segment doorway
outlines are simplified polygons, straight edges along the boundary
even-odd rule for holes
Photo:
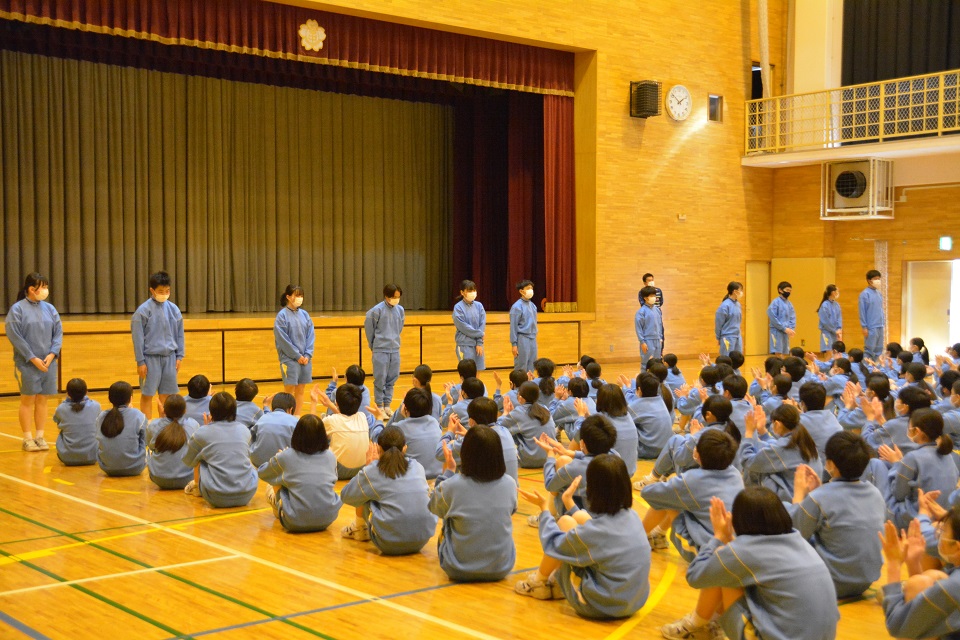
[[[960,308],[960,259],[950,261],[927,261],[907,262],[905,282],[903,290],[904,334],[901,338],[901,343],[906,347],[912,337],[922,337],[930,353],[942,353],[946,345],[960,341],[960,323],[951,323],[951,309]]]

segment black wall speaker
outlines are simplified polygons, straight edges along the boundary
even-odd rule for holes
[[[647,80],[630,83],[630,117],[643,118],[661,115],[662,99],[662,85],[661,81]]]

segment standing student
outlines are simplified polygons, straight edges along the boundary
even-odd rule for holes
[[[290,446],[293,434],[299,420],[294,413],[296,406],[296,400],[291,394],[280,392],[271,397],[271,410],[264,413],[251,429],[251,445],[249,454],[253,465],[258,468],[272,458],[277,452]]]
[[[151,421],[146,428],[147,457],[146,462],[150,479],[161,489],[184,489],[194,477],[193,468],[183,463],[183,457],[186,452],[189,439],[199,429],[199,424],[193,420],[185,417],[186,404],[182,396],[175,394],[167,397],[158,418]]]
[[[62,344],[62,327],[59,314],[52,304],[45,302],[49,295],[49,281],[39,273],[32,273],[27,276],[14,304],[10,306],[5,322],[6,334],[13,348],[14,372],[20,392],[19,423],[23,434],[22,449],[29,452],[46,451],[49,447],[44,438],[44,426],[47,416],[47,397],[57,394],[57,362]]]
[[[663,331],[662,312],[657,304],[656,289],[647,285],[641,291],[642,303],[635,316],[635,330],[640,345],[641,367],[645,367],[648,361],[652,358],[660,359],[662,352],[662,339]]]
[[[330,449],[330,443],[324,428],[324,422],[316,415],[308,414],[300,417],[294,430],[290,445],[259,466],[257,473],[260,479],[271,485],[266,495],[275,515],[285,530],[292,532],[312,532],[324,530],[338,518],[342,503],[334,488],[337,480],[336,459]]]
[[[367,464],[341,491],[341,498],[346,504],[356,507],[355,521],[341,529],[342,537],[360,541],[370,541],[385,555],[401,555],[418,553],[435,533],[437,518],[429,511],[429,489],[423,467],[414,459],[407,456],[407,445],[402,429],[390,425],[381,433],[376,445],[372,446]]]
[[[641,608],[649,596],[650,549],[637,513],[633,510],[629,476],[623,460],[612,454],[602,454],[594,458],[587,467],[587,499],[590,505],[589,512],[580,509],[572,498],[579,482],[575,480],[562,495],[567,512],[557,520],[549,511],[549,498],[535,491],[520,490],[522,497],[540,508],[539,531],[544,554],[539,569],[515,585],[515,592],[539,599],[565,598],[579,616],[594,619],[624,618],[631,615]]]
[[[486,323],[486,314],[483,305],[476,301],[477,294],[475,282],[469,280],[463,280],[460,289],[460,299],[453,308],[453,320],[456,330],[455,336],[456,352],[458,360],[473,359],[478,370],[485,370],[484,338]]]
[[[719,346],[719,355],[728,355],[731,350],[743,351],[743,346],[741,333],[742,313],[740,301],[744,294],[744,287],[740,282],[732,281],[727,286],[727,292],[715,314],[715,337]]]
[[[294,396],[297,402],[295,414],[300,415],[302,410],[305,385],[312,381],[312,363],[315,339],[315,330],[313,322],[308,313],[301,308],[304,296],[304,289],[298,285],[289,284],[279,298],[281,308],[276,317],[274,328],[275,345],[280,363],[280,370],[285,392]]]
[[[882,282],[881,273],[876,270],[869,270],[866,275],[867,287],[860,293],[858,302],[859,320],[864,338],[864,346],[863,350],[866,358],[872,360],[878,359],[883,353],[884,325],[883,301],[879,291]]]
[[[171,289],[171,278],[164,270],[151,275],[148,282],[150,297],[134,313],[131,322],[131,331],[141,390],[140,410],[149,419],[152,415],[153,397],[159,393],[159,403],[163,403],[168,395],[179,393],[177,377],[185,352],[183,320],[181,312],[175,304],[169,301]]]
[[[796,323],[796,311],[788,299],[793,290],[790,282],[782,281],[777,285],[778,297],[773,300],[768,307],[767,312],[769,323],[769,348],[771,354],[790,354],[790,338],[795,335]]]
[[[456,474],[456,464],[450,451],[445,447],[444,472],[437,478],[429,503],[430,511],[442,519],[442,532],[438,545],[438,555],[441,568],[454,581],[500,581],[512,570],[517,555],[513,539],[512,516],[517,510],[517,482],[506,473],[500,437],[489,427],[478,425],[470,428],[464,436],[460,450],[461,464],[460,474]]]
[[[537,322],[537,306],[532,300],[534,294],[533,283],[529,280],[521,280],[516,286],[520,297],[512,306],[509,313],[510,321],[510,340],[514,362],[514,368],[529,371],[534,370],[534,362],[537,358],[537,335],[538,331]]]
[[[838,300],[840,293],[836,285],[830,283],[825,289],[822,300],[817,310],[818,316],[818,326],[820,333],[820,350],[826,358],[826,353],[833,348],[835,342],[842,340],[842,314]]]
[[[128,382],[119,381],[112,384],[108,392],[108,398],[113,408],[102,412],[97,418],[98,464],[107,476],[135,476],[140,474],[146,465],[145,456],[145,429],[147,420],[142,412],[129,406],[132,398],[132,387]]]
[[[534,382],[528,381],[521,385],[518,392],[518,404],[515,408],[508,399],[504,401],[504,413],[496,423],[508,429],[515,439],[519,456],[519,467],[524,468],[542,468],[546,458],[545,453],[536,442],[544,433],[551,439],[556,439],[556,429],[549,410],[540,401],[540,390]]]
[[[247,505],[256,493],[258,481],[256,468],[251,463],[249,457],[250,430],[236,420],[236,401],[228,392],[220,392],[211,397],[209,406],[211,422],[200,427],[189,440],[187,450],[183,457],[183,464],[195,467],[194,479],[183,490],[190,495],[200,495],[214,507],[222,508]]]
[[[96,437],[96,422],[101,410],[101,405],[87,396],[87,386],[84,380],[74,377],[66,385],[67,397],[56,409],[53,419],[59,430],[56,446],[57,457],[67,466],[93,465],[97,459],[98,445]]]
[[[372,352],[372,359],[374,371],[374,403],[388,413],[393,397],[394,386],[399,377],[400,365],[400,337],[405,323],[405,310],[399,303],[403,290],[395,284],[386,284],[383,288],[383,300],[366,313],[364,328],[368,345]]]
[[[651,273],[645,273],[642,278],[644,288],[645,287],[651,287],[655,290],[656,298],[656,305],[662,312],[662,308],[664,300],[663,293],[660,288],[655,286],[654,275]],[[665,336],[662,323],[661,324],[661,333],[660,337],[661,349],[663,349],[664,341]],[[643,296],[638,292],[638,300],[642,305],[643,301]]]

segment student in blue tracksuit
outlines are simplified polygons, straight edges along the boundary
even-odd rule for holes
[[[910,416],[908,436],[917,445],[914,450],[904,453],[900,449],[881,444],[878,452],[882,460],[893,464],[888,477],[889,483],[886,504],[893,517],[893,521],[899,529],[905,529],[913,518],[919,515],[918,496],[919,489],[925,493],[940,492],[938,503],[945,508],[949,506],[949,497],[958,484],[958,469],[951,456],[953,449],[953,440],[943,433],[943,416],[933,409],[926,408],[913,411]]]
[[[770,392],[764,391],[761,396],[761,405],[766,415],[771,416],[774,410],[783,404],[786,399],[790,397],[790,393],[793,386],[792,378],[788,375],[784,374],[779,374],[773,377],[771,385],[772,387]]]
[[[842,339],[842,313],[838,300],[840,293],[836,285],[828,284],[824,292],[822,300],[817,310],[818,316],[818,326],[820,334],[820,351],[825,354],[832,349],[835,342]]]
[[[704,400],[703,395],[709,396],[719,394],[718,384],[721,380],[718,368],[713,365],[707,365],[701,369],[699,377],[700,388],[695,387],[684,393],[684,388],[679,389],[675,394],[677,396],[676,409],[683,416],[692,417]],[[685,423],[681,422],[681,426]]]
[[[790,339],[796,332],[796,311],[788,299],[793,289],[789,282],[783,281],[778,284],[778,297],[773,300],[768,307],[767,312],[769,323],[769,349],[771,354],[788,354],[790,350]]]
[[[671,393],[686,384],[685,379],[681,371],[678,367],[678,359],[676,354],[668,353],[663,355],[663,363],[669,371],[667,377],[663,383],[668,387]]]
[[[184,491],[190,495],[200,495],[214,507],[234,507],[247,505],[256,493],[258,481],[257,471],[249,459],[250,430],[236,421],[236,401],[228,392],[219,392],[210,398],[209,411],[211,422],[200,427],[189,440],[187,450],[183,457],[184,464],[195,467],[195,479],[185,487]]]
[[[662,338],[663,330],[662,313],[657,303],[656,289],[652,287],[644,287],[640,292],[643,301],[635,316],[635,330],[640,345],[641,367],[645,368],[647,362],[652,358],[660,359],[662,352]]]
[[[475,361],[468,358],[463,358],[457,364],[457,371],[460,383],[443,383],[444,393],[439,396],[442,408],[445,409],[450,405],[458,401],[458,398],[463,381],[469,378],[478,378],[478,369]],[[485,386],[481,381],[481,395],[487,396]],[[524,371],[524,382],[527,379]]]
[[[304,387],[312,381],[312,364],[315,341],[315,330],[313,322],[307,311],[301,308],[304,296],[304,289],[298,285],[289,284],[279,298],[281,308],[276,317],[274,328],[275,344],[280,364],[280,370],[285,392],[294,396],[297,401],[296,415],[302,414]]]
[[[467,377],[458,387],[458,400],[454,403],[448,405],[444,411],[440,421],[440,428],[446,428],[451,415],[455,414],[459,417],[461,422],[466,422],[467,418],[467,407],[472,400],[476,398],[485,396],[485,388],[481,380],[475,377]]]
[[[431,414],[434,399],[427,388],[412,388],[406,392],[401,409],[404,419],[394,425],[400,429],[404,436],[406,455],[421,465],[427,478],[432,479],[439,475],[442,469],[441,461],[436,458],[435,453],[442,435],[440,424]],[[382,432],[382,428],[374,428],[371,432],[371,441],[377,442]],[[480,384],[474,377],[469,381],[476,381],[477,385],[464,383],[464,387],[469,393]],[[468,421],[466,407],[464,408],[463,422]]]
[[[518,391],[518,404],[515,408],[507,399],[504,403],[504,412],[496,424],[507,428],[514,437],[519,455],[519,467],[524,468],[542,468],[546,458],[545,453],[536,442],[543,433],[552,439],[556,439],[556,429],[549,411],[540,401],[540,391],[535,383],[529,381],[522,384]]]
[[[259,391],[258,385],[251,378],[242,378],[235,386],[235,396],[237,400],[237,421],[251,429],[263,414],[263,410],[254,402]]]
[[[730,419],[740,431],[742,436],[745,426],[745,417],[752,409],[752,405],[745,398],[748,391],[748,384],[745,378],[737,374],[727,375],[721,382],[723,389],[722,395],[731,401],[732,411]]]
[[[364,329],[368,345],[372,352],[372,359],[374,370],[374,399],[377,406],[381,407],[388,413],[393,397],[393,391],[400,372],[400,340],[405,320],[405,309],[399,304],[403,289],[395,284],[386,284],[383,289],[384,300],[373,307],[366,313]]]
[[[588,383],[580,377],[572,377],[565,387],[557,385],[555,400],[550,403],[551,412],[558,434],[574,424],[579,416],[575,406],[575,402],[578,397],[586,403],[591,413],[596,411],[595,399],[589,397],[589,390]]]
[[[817,450],[822,456],[825,450],[826,442],[835,434],[844,430],[831,410],[825,409],[825,404],[827,396],[824,386],[818,383],[809,382],[803,384],[800,388],[799,396],[802,412],[800,416],[800,423],[806,430],[815,443]]]
[[[119,381],[112,384],[108,392],[108,398],[113,408],[102,412],[96,420],[98,448],[97,462],[107,476],[135,476],[140,474],[146,465],[145,454],[145,429],[147,420],[143,413],[129,406],[132,398],[132,387],[128,382]]]
[[[868,286],[860,293],[858,302],[859,320],[864,338],[864,349],[865,357],[872,360],[876,360],[883,354],[884,324],[883,300],[879,292],[882,281],[880,272],[876,270],[869,270],[866,275]]]
[[[271,485],[266,494],[266,498],[284,529],[291,532],[312,532],[324,530],[338,518],[342,503],[334,488],[337,481],[337,463],[321,419],[311,413],[299,418],[289,447],[279,452],[260,466],[257,472],[260,479]]]
[[[638,431],[629,411],[626,399],[620,387],[614,384],[604,384],[598,392],[596,404],[598,414],[607,417],[614,426],[617,432],[617,437],[614,449],[624,461],[631,476],[636,472],[637,466],[639,443]],[[586,404],[578,401],[576,404],[581,420],[574,424],[569,433],[572,441],[579,441],[579,430],[585,417],[589,414]]]
[[[485,370],[485,362],[484,337],[486,325],[486,314],[483,305],[476,301],[477,294],[475,282],[469,280],[463,280],[460,289],[460,299],[455,305],[453,311],[453,322],[456,329],[455,338],[456,352],[458,360],[473,359],[478,370]]]
[[[494,377],[496,382],[496,386],[493,398],[499,409],[502,413],[504,398],[509,398],[514,406],[518,405],[517,393],[520,385],[529,380],[526,371],[519,369],[512,369],[508,375],[509,389],[505,395],[501,393],[502,380],[497,372],[494,372]]]
[[[366,414],[370,414],[368,407],[372,404],[369,390],[365,384],[366,372],[358,365],[354,364],[347,367],[344,376],[347,384],[353,384],[362,390],[361,411]],[[335,403],[336,391],[339,385],[339,378],[336,368],[333,368],[332,373],[331,380],[324,392],[327,398],[333,403]],[[335,413],[334,409],[328,406],[327,415]],[[414,386],[418,386],[416,382],[416,373],[415,378]],[[426,383],[429,385],[429,378]],[[432,370],[430,374],[432,377]]]
[[[714,601],[719,601],[720,625],[728,638],[756,637],[768,640],[826,639],[835,637],[837,624],[840,616],[836,601],[836,593],[828,569],[812,547],[793,527],[792,521],[782,502],[773,492],[761,487],[747,487],[735,498],[731,515],[719,499],[712,499],[711,514],[715,535],[701,550],[687,570],[687,582],[695,589],[719,589]]]
[[[498,410],[495,401],[485,397],[480,397],[470,402],[467,408],[468,414],[468,420],[465,427],[455,413],[451,418],[448,428],[437,445],[436,459],[442,462],[445,458],[444,448],[449,449],[458,465],[460,464],[460,449],[462,445],[462,439],[468,429],[478,425],[488,426],[497,434],[501,441],[506,474],[519,483],[519,462],[517,446],[513,436],[507,428],[497,424]]]
[[[638,459],[655,459],[660,453],[673,433],[673,417],[667,410],[660,393],[660,380],[651,373],[641,373],[636,380],[638,394],[627,387],[623,389],[630,415],[636,427],[638,438]]]
[[[433,399],[433,403],[430,413],[438,422],[442,416],[443,408],[445,404],[445,397],[433,392],[431,386],[433,374],[431,367],[425,364],[420,364],[414,370],[411,380],[411,386],[414,388],[423,388],[429,393]],[[399,407],[390,418],[386,425],[398,425],[405,419]],[[364,386],[366,402],[369,403],[369,393]],[[465,360],[458,363],[458,369],[465,365],[468,361]]]
[[[829,570],[839,599],[860,596],[880,576],[882,557],[878,535],[883,529],[885,506],[883,496],[872,484],[860,480],[871,458],[871,448],[858,436],[850,432],[840,432],[830,437],[825,447],[825,470],[830,477],[830,482],[822,483],[819,475],[808,466],[799,467],[796,471],[792,504],[787,507],[796,530],[810,542]]]
[[[52,304],[45,301],[49,294],[49,281],[39,273],[32,273],[27,276],[23,287],[18,293],[16,302],[10,306],[5,321],[5,332],[13,348],[14,372],[20,390],[19,423],[23,434],[22,449],[29,452],[46,451],[49,447],[44,438],[44,427],[47,417],[47,396],[57,395],[57,363],[62,345],[63,332],[59,314]]]
[[[623,460],[611,454],[595,456],[586,470],[588,512],[580,509],[572,498],[579,482],[575,481],[562,495],[566,513],[557,520],[549,511],[550,498],[537,492],[521,490],[524,499],[538,506],[541,512],[539,523],[540,538],[544,553],[539,569],[515,585],[515,592],[542,600],[564,597],[577,614],[585,618],[604,619],[628,617],[641,608],[649,596],[650,547],[645,538],[639,517],[633,509],[629,474]]]
[[[56,443],[57,457],[67,466],[93,465],[97,459],[98,445],[96,437],[96,421],[101,411],[101,405],[87,396],[87,386],[84,380],[74,377],[66,385],[67,397],[56,409],[53,420],[60,430]]]
[[[179,393],[177,375],[185,353],[183,319],[179,308],[169,300],[171,289],[171,279],[168,273],[160,271],[151,275],[149,279],[150,298],[137,309],[131,320],[131,332],[141,389],[140,410],[149,419],[152,415],[153,397],[158,394],[161,405],[168,395]]]
[[[838,357],[833,361],[832,365],[827,372],[827,377],[821,381],[826,391],[827,401],[825,407],[835,414],[839,403],[839,399],[846,387],[847,383],[851,382],[855,384],[859,383],[859,378],[853,370],[851,362],[846,358]]]
[[[882,418],[889,420],[896,417],[895,407],[895,399],[891,393],[889,379],[881,372],[870,372],[864,380],[865,388],[862,396],[857,395],[856,388],[852,385],[841,394],[841,405],[837,414],[838,421],[845,430],[862,429],[866,424],[866,418],[860,403],[865,400],[871,404],[874,398],[880,402]]]
[[[435,533],[437,518],[429,509],[429,489],[423,467],[414,459],[407,456],[407,442],[401,429],[391,425],[381,433],[370,461],[341,491],[341,498],[346,504],[356,507],[356,517],[353,523],[345,526],[341,531],[342,537],[360,541],[370,541],[385,555],[401,555],[418,553]]]
[[[200,426],[194,420],[184,417],[186,405],[181,395],[169,395],[164,403],[160,417],[151,421],[146,428],[146,436],[147,454],[146,463],[150,480],[161,489],[184,489],[194,476],[193,468],[184,464],[182,460],[187,448],[187,442]]]
[[[928,350],[923,339],[919,337],[915,337],[910,340],[908,348],[913,357],[913,362],[919,363],[929,367],[930,364],[930,358]]]
[[[893,406],[896,417],[887,421],[885,414],[876,415],[874,407],[866,404],[864,408],[865,418],[865,424],[861,432],[862,437],[874,450],[878,450],[883,445],[899,447],[904,454],[916,448],[916,443],[908,436],[910,418],[914,412],[920,409],[927,409],[931,407],[930,396],[920,388],[913,386],[909,386],[902,389],[894,401]]]
[[[442,532],[438,541],[438,555],[441,568],[453,580],[462,582],[502,580],[512,569],[517,555],[513,539],[512,516],[517,510],[517,482],[506,473],[500,436],[489,427],[477,425],[471,427],[464,436],[460,450],[461,463],[458,475],[452,453],[445,448],[444,471],[437,479],[430,497],[429,510],[442,520]]]
[[[251,430],[250,458],[253,465],[258,468],[272,458],[278,451],[289,447],[299,418],[293,414],[296,408],[296,400],[293,395],[281,391],[271,397],[271,410],[264,413],[257,421]]]
[[[815,443],[800,421],[800,412],[795,406],[784,404],[775,410],[771,418],[771,436],[766,427],[766,418],[761,407],[747,416],[745,436],[740,446],[740,452],[746,486],[764,486],[773,491],[783,500],[788,502],[792,499],[794,491],[794,476],[797,468],[804,463],[822,474],[822,466]]]
[[[537,358],[537,306],[532,300],[534,294],[533,283],[529,280],[521,280],[516,287],[519,293],[519,298],[512,306],[509,313],[510,321],[510,342],[514,359],[514,368],[529,371],[534,370],[534,362]]]
[[[715,314],[715,337],[719,346],[719,355],[728,355],[731,350],[743,351],[741,330],[742,316],[742,309],[739,301],[743,298],[744,292],[743,285],[739,282],[731,281],[727,286],[727,292]]]
[[[205,415],[209,414],[210,392],[211,386],[209,380],[203,374],[197,374],[188,381],[187,387],[188,395],[185,400],[186,406],[186,417],[192,419],[200,425],[204,424],[205,420]]]

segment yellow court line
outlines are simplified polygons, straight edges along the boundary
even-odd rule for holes
[[[659,602],[667,592],[672,584],[677,572],[677,566],[671,563],[666,566],[664,573],[659,583],[642,608],[631,618],[612,633],[605,638],[605,640],[618,640],[622,638],[641,622]]]
[[[45,474],[49,474],[51,471],[52,467],[50,466],[45,466],[43,469],[43,473]]]
[[[57,483],[67,485],[72,487],[75,483],[60,479],[61,478],[55,478],[53,481]]]
[[[126,494],[139,495],[143,492],[139,491],[123,490],[109,489],[105,489],[102,491],[106,492]]]

